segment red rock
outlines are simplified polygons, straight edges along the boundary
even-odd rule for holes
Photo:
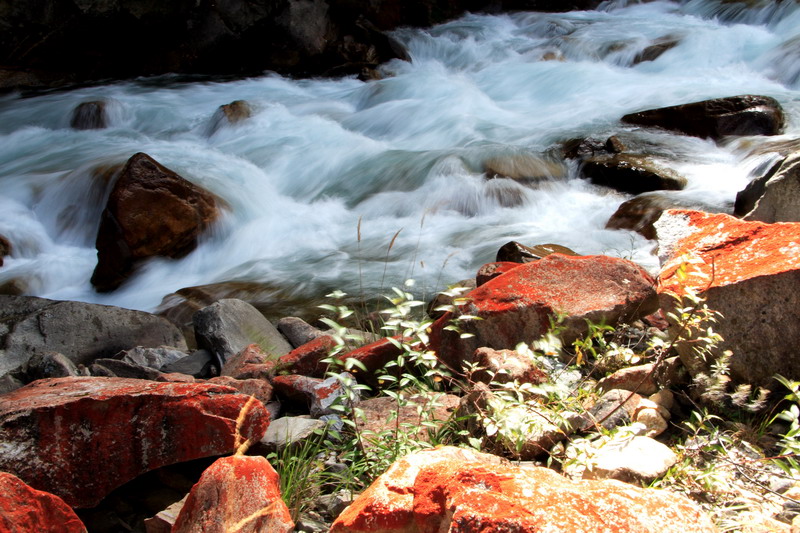
[[[334,413],[331,407],[339,396],[344,393],[341,383],[335,375],[324,380],[298,375],[283,375],[273,378],[272,383],[276,392],[288,400],[307,407],[312,417],[318,418],[320,416]]]
[[[92,507],[101,501],[110,491],[143,473],[169,464],[233,452],[245,443],[259,441],[269,424],[269,415],[262,403],[231,388],[211,384],[191,383],[160,383],[131,379],[94,377],[90,378],[64,378],[41,380],[0,397],[0,469],[15,474],[35,488],[57,494],[73,507]]]
[[[221,375],[232,377],[236,379],[269,379],[275,373],[276,363],[272,360],[270,355],[265,352],[256,344],[250,344],[240,352],[226,361],[222,368]]]
[[[34,489],[15,476],[4,472],[0,472],[0,520],[0,533],[86,533],[86,528],[72,509],[60,498],[52,494]]]
[[[448,313],[432,325],[431,345],[445,364],[458,371],[464,361],[470,361],[476,349],[484,346],[496,349],[514,349],[518,343],[535,341],[548,331],[551,319],[559,312],[565,315],[563,338],[568,343],[587,332],[587,320],[612,325],[621,320],[632,320],[653,312],[658,304],[653,280],[643,268],[629,261],[605,256],[569,256],[561,254],[552,254],[537,261],[525,264],[484,284],[466,295],[468,302],[460,306],[456,314]],[[481,320],[462,321],[459,325],[464,332],[474,334],[469,338],[461,338],[458,333],[443,329],[455,318],[464,314],[476,316]]]
[[[571,481],[548,469],[539,467],[521,468],[488,454],[450,447],[441,447],[413,453],[397,461],[342,513],[332,525],[331,533],[377,532],[381,533],[491,532],[514,532],[521,533],[593,531],[655,533],[714,532],[715,528],[710,520],[687,497],[660,490],[639,488],[616,481]]]
[[[495,262],[491,263],[488,263],[482,266],[478,271],[476,275],[476,283],[478,287],[493,279],[521,265],[521,263],[515,262]]]
[[[194,485],[172,529],[172,533],[262,533],[289,533],[295,529],[288,509],[281,498],[278,474],[264,457],[236,455],[217,460],[202,475],[198,483]]]
[[[265,379],[237,379],[227,376],[219,376],[207,380],[207,382],[233,388],[240,392],[254,397],[265,405],[271,401],[273,397],[273,388],[269,381]]]
[[[360,381],[375,384],[376,382],[375,375],[388,363],[396,359],[402,352],[402,348],[397,347],[389,338],[385,338],[369,344],[338,356],[340,362],[345,363],[349,359],[354,359],[364,366],[365,370],[355,366],[347,369]],[[393,338],[396,342],[401,340],[400,335]]]
[[[161,165],[145,153],[137,153],[128,160],[112,190],[102,215],[97,237],[98,263],[91,279],[92,284],[100,291],[114,290],[132,274],[137,263],[146,258],[157,256],[179,258],[186,255],[196,247],[198,237],[217,217],[219,213],[214,196]]]
[[[656,224],[658,232],[660,255],[667,258],[660,273],[658,289],[663,309],[673,309],[676,303],[674,296],[682,296],[687,288],[692,288],[704,297],[709,308],[723,314],[713,329],[724,338],[718,349],[734,352],[730,362],[730,375],[734,382],[742,382],[773,388],[778,385],[771,377],[778,373],[789,379],[800,379],[800,329],[794,326],[800,319],[800,229],[800,223],[777,223],[747,222],[727,215],[670,209]],[[677,347],[682,361],[692,375],[706,371],[708,363],[696,356],[689,343],[681,342]],[[686,279],[680,279],[679,270],[683,266],[686,270]]]
[[[320,361],[328,357],[331,351],[338,345],[333,337],[326,335],[312,340],[304,344],[279,358],[277,364],[279,371],[283,371],[295,374],[300,374],[312,377],[323,377],[327,369],[328,365]]]

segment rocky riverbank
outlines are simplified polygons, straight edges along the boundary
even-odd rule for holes
[[[714,531],[714,521],[735,519],[718,504],[743,501],[756,530],[789,531],[800,487],[765,457],[785,454],[792,425],[774,424],[754,437],[723,440],[732,453],[747,453],[723,496],[710,487],[681,494],[640,487],[672,479],[693,460],[685,423],[705,402],[736,420],[762,387],[779,398],[786,392],[774,376],[800,381],[797,335],[800,227],[798,213],[798,158],[795,152],[778,161],[757,187],[742,192],[743,218],[657,204],[628,226],[656,237],[663,266],[656,277],[628,260],[604,256],[582,256],[552,245],[529,247],[513,242],[499,251],[498,262],[483,267],[462,299],[449,299],[436,320],[409,322],[404,295],[386,324],[396,326],[389,338],[330,326],[348,315],[334,305],[325,326],[286,316],[274,325],[248,302],[230,298],[164,315],[175,319],[112,307],[10,295],[0,296],[0,408],[1,521],[11,531],[246,531],[455,531],[481,522],[500,530],[534,531],[542,527],[565,531],[611,527],[618,531]],[[113,183],[97,239],[99,263],[93,281],[100,290],[111,290],[151,257],[185,254],[215,215],[215,200],[144,154],[137,154],[123,167],[109,172]],[[275,451],[293,440],[314,439],[297,424],[353,442],[320,448],[320,469],[336,471],[370,487],[343,505],[299,512],[281,503]],[[782,128],[781,108],[771,99],[746,96],[627,117],[626,121],[668,117],[659,125],[692,134],[773,134]],[[377,480],[361,479],[349,452],[367,454],[359,430],[409,444],[433,438],[428,428],[453,427],[446,441],[476,447],[493,455],[446,446],[401,457]],[[619,163],[625,148],[618,142],[579,141],[573,158],[605,158],[626,189],[642,167]],[[400,400],[390,383],[403,376],[417,384],[414,400]],[[724,314],[711,334],[705,305]],[[331,499],[329,484],[312,490],[323,502]],[[714,443],[697,428],[694,442]],[[364,395],[355,383],[371,388]]]

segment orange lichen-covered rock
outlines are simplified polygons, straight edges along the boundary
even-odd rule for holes
[[[771,378],[777,373],[791,379],[800,379],[800,356],[796,348],[800,343],[800,330],[796,327],[800,314],[800,224],[748,222],[726,215],[682,210],[669,210],[656,222],[660,254],[664,262],[659,277],[658,289],[663,308],[675,308],[676,296],[681,297],[688,286],[703,295],[709,308],[720,312],[723,316],[713,328],[725,339],[719,350],[731,350],[730,374],[734,381],[770,387],[778,384]],[[692,375],[708,371],[708,363],[695,355],[689,343],[679,343],[678,348],[682,361]]]
[[[563,338],[569,342],[587,331],[587,319],[596,323],[614,324],[620,320],[634,319],[652,313],[658,306],[654,281],[644,269],[630,261],[606,256],[569,256],[561,254],[553,254],[534,262],[524,264],[488,282],[465,295],[468,302],[459,306],[458,311],[445,314],[432,327],[431,342],[440,359],[450,367],[458,370],[465,361],[469,362],[476,349],[483,346],[498,349],[513,349],[521,342],[529,343],[541,337],[551,327],[551,319],[560,313],[565,315]],[[459,325],[462,331],[474,335],[467,338],[444,328],[453,320],[464,315],[477,316],[480,320],[462,321]]]
[[[13,473],[35,488],[56,494],[72,507],[93,507],[112,490],[145,472],[167,465],[203,457],[232,453],[246,443],[260,441],[269,423],[269,414],[261,402],[234,389],[218,385],[197,383],[163,383],[121,378],[71,378],[41,380],[0,397],[0,470]]]
[[[377,383],[376,376],[380,370],[384,368],[386,364],[395,359],[404,351],[394,343],[402,340],[401,336],[394,336],[393,341],[389,338],[385,338],[342,354],[338,356],[338,360],[347,366],[347,359],[353,359],[363,366],[363,369],[358,366],[353,366],[348,371],[352,373],[359,381],[365,381],[372,385]]]
[[[72,509],[60,498],[52,494],[34,489],[15,476],[4,472],[0,472],[0,520],[0,533],[86,533],[86,528]]]
[[[296,348],[278,359],[277,364],[279,371],[319,378],[324,376],[328,366],[327,364],[322,362],[331,352],[337,345],[335,339],[328,335],[324,335],[316,338]]]
[[[546,468],[525,468],[513,465],[492,455],[450,447],[442,447],[416,452],[397,461],[342,513],[332,525],[331,533],[373,533],[504,532],[512,531],[520,533],[593,531],[622,532],[714,532],[714,526],[698,507],[685,497],[664,491],[639,488],[616,481],[571,481]]]
[[[281,498],[279,476],[267,460],[260,456],[235,455],[217,460],[203,474],[191,490],[172,528],[172,533],[258,533],[262,532],[279,533],[288,533],[294,530],[294,525],[287,507]]]

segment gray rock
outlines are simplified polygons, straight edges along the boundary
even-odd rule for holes
[[[161,371],[120,360],[108,358],[96,359],[89,369],[93,375],[101,375],[106,376],[106,371],[111,372],[113,376],[123,378],[142,379],[156,381],[161,375]],[[95,374],[96,367],[102,367],[97,374]]]
[[[583,474],[583,479],[614,479],[631,483],[648,483],[664,475],[678,460],[676,454],[666,446],[648,437],[634,436],[634,437],[610,440],[597,450]]]
[[[747,220],[760,221],[769,223],[782,222],[800,222],[800,152],[796,152],[785,159],[774,175],[763,184],[763,193],[757,201],[753,209],[743,218]]]
[[[292,347],[296,348],[319,337],[326,335],[323,331],[309,324],[299,317],[284,317],[279,320],[276,325],[279,332],[288,340]]]
[[[219,368],[216,360],[209,350],[200,349],[178,360],[161,367],[160,371],[163,373],[180,373],[203,379],[211,377],[219,373]]]
[[[223,299],[196,312],[193,317],[194,328],[198,347],[206,349],[212,353],[221,367],[228,358],[240,352],[250,344],[256,344],[272,357],[277,358],[292,350],[291,346],[280,333],[255,307],[241,300],[233,299]]]
[[[50,352],[60,352],[75,364],[91,364],[96,358],[111,357],[121,351],[136,346],[154,347],[168,344],[182,350],[186,348],[185,340],[177,328],[164,319],[148,313],[108,306],[78,302],[57,301],[31,297],[0,295],[0,333],[0,345],[5,352],[0,361],[0,375],[19,369],[34,355]]]
[[[158,370],[161,368],[187,356],[186,351],[167,346],[161,346],[154,348],[149,348],[139,346],[116,354],[114,358],[124,362]]]
[[[271,422],[264,436],[260,442],[268,452],[279,451],[287,447],[311,437],[318,431],[324,430],[327,426],[326,422],[312,418],[296,417],[281,417]]]
[[[25,371],[25,375],[28,381],[34,381],[40,379],[65,377],[80,375],[77,366],[63,354],[56,352],[47,352],[35,355],[28,361]]]
[[[9,374],[0,377],[0,395],[8,393],[13,391],[24,386],[23,382]]]
[[[642,397],[635,393],[631,396],[631,392],[626,390],[614,389],[607,392],[589,409],[588,413],[590,417],[583,428],[585,430],[592,430],[597,423],[606,429],[611,429],[615,427],[628,424],[632,421],[631,414]]]

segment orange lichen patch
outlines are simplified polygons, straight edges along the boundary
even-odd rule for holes
[[[282,356],[278,360],[278,371],[304,375],[314,377],[323,377],[327,369],[328,365],[322,362],[337,345],[333,337],[326,335],[312,340],[302,345],[288,353]]]
[[[173,533],[253,533],[265,531],[277,533],[287,533],[293,530],[294,526],[288,509],[281,499],[278,475],[266,459],[259,456],[236,455],[219,459],[206,470],[192,489],[172,528]]]
[[[661,270],[658,289],[660,293],[667,292],[680,295],[686,286],[701,290],[733,284],[756,277],[773,275],[800,268],[800,223],[776,223],[772,224],[744,221],[728,215],[685,210],[669,210],[666,215],[682,220],[685,226],[686,235],[673,244],[670,257]],[[677,274],[683,264],[687,277],[681,280]]]
[[[711,522],[689,499],[679,495],[652,489],[642,489],[615,481],[585,481],[573,482],[546,468],[521,468],[487,454],[447,447],[413,453],[398,461],[343,513],[332,525],[332,533],[349,533],[373,531],[384,533],[434,533],[442,531],[457,532],[515,532],[519,533],[601,531],[612,533],[656,532],[666,533],[690,531],[700,533],[716,531]]]
[[[33,489],[17,477],[0,471],[0,532],[7,533],[85,533],[86,529],[74,511],[61,499],[54,495]]]
[[[57,494],[73,507],[92,507],[115,488],[145,472],[166,465],[198,458],[234,452],[242,442],[259,440],[268,428],[269,416],[263,404],[229,387],[200,383],[161,383],[119,378],[73,378],[44,379],[0,397],[0,469],[15,474],[35,488]]]

